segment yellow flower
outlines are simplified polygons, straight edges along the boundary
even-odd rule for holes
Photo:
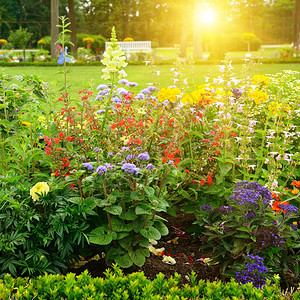
[[[299,189],[293,189],[291,192],[296,195],[299,193]]]
[[[7,45],[8,42],[6,42],[8,41],[4,39],[0,39],[0,45]]]
[[[85,38],[82,39],[83,43],[88,44],[90,44],[94,42],[94,39],[89,37]]]
[[[163,102],[163,101],[167,100],[172,103],[174,103],[178,98],[181,94],[181,91],[177,88],[162,88],[158,94],[158,100],[159,102]]]
[[[271,103],[272,104],[268,106],[268,110],[274,115],[278,115],[278,113],[279,113],[282,106],[282,104],[277,102],[272,101]]]
[[[257,75],[253,76],[253,85],[259,85],[257,84],[263,85],[267,85],[265,86],[269,85],[269,77],[268,77],[264,75]]]
[[[33,186],[30,190],[30,194],[32,197],[33,201],[35,201],[39,200],[39,195],[40,195],[44,196],[47,195],[50,189],[48,184],[45,182],[39,182]]]
[[[30,126],[32,124],[29,122],[23,122],[22,120],[21,124],[26,126]]]
[[[39,45],[44,45],[47,43],[42,39],[41,39],[36,43]]]
[[[255,100],[254,101],[257,105],[263,103],[267,101],[268,97],[267,93],[262,91],[256,90],[254,91],[252,91],[248,93],[248,95],[251,99]]]

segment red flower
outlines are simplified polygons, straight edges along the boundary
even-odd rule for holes
[[[67,141],[71,141],[72,137],[71,139],[71,136],[69,136],[65,139],[67,139]]]
[[[288,205],[289,203],[290,202],[277,201],[276,200],[272,206],[271,210],[275,211],[276,213],[280,213],[278,212],[283,211],[285,214],[285,210],[279,207],[279,205]]]
[[[60,175],[57,169],[54,174],[56,176],[60,176]]]
[[[63,132],[60,131],[59,134],[59,138],[62,138],[63,136]]]
[[[208,180],[206,181],[209,185],[210,187],[212,182],[213,183],[211,176],[208,176]]]

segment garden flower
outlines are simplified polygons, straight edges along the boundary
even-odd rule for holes
[[[149,152],[145,152],[143,153],[142,153],[138,155],[138,159],[148,161],[150,158],[149,154],[147,153]]]
[[[44,196],[47,195],[50,189],[48,184],[45,182],[39,182],[33,186],[30,190],[30,194],[32,197],[33,201],[35,201],[39,200],[39,195],[40,195]]]
[[[89,163],[84,163],[81,165],[85,167],[89,170],[93,170],[93,166]]]
[[[134,172],[137,176],[139,174],[139,170],[141,169],[135,166],[137,165],[129,163],[124,163],[121,168],[123,170],[128,173],[133,174]]]
[[[153,164],[149,164],[145,167],[148,168],[146,169],[153,170],[154,167]]]
[[[65,50],[65,54],[63,53],[63,49],[60,50],[61,52],[60,58],[59,58],[57,62],[59,63],[57,64],[63,64],[65,59],[65,62],[70,62],[70,57],[68,57],[68,53],[67,52],[68,48],[66,45]]]
[[[162,261],[165,263],[173,265],[176,264],[176,260],[170,256],[168,255],[164,256],[164,257]]]
[[[132,82],[128,82],[125,84],[129,87],[134,87],[138,86],[138,83]]]
[[[104,54],[103,55],[104,59],[103,57],[102,63],[107,67],[103,69],[102,70],[103,75],[101,77],[106,80],[111,79],[114,74],[117,74],[119,79],[121,79],[127,76],[126,72],[120,68],[127,67],[127,63],[125,62],[126,58],[123,53],[117,41],[116,34],[114,26],[112,29],[111,38],[111,42],[108,46]]]
[[[117,82],[120,84],[127,84],[130,82],[126,79],[121,79]]]
[[[107,172],[107,167],[104,165],[100,165],[96,170],[96,172],[100,175],[102,175]]]
[[[290,204],[288,203],[290,202],[276,201],[275,201],[272,206],[271,210],[276,212],[277,213],[281,212],[279,211],[285,211],[282,208],[286,205]]]
[[[99,90],[103,90],[108,88],[108,86],[104,84],[99,84],[101,85],[98,85],[96,89]]]
[[[167,100],[173,103],[176,101],[177,101],[178,97],[181,95],[181,91],[179,89],[175,88],[162,88],[158,94],[158,101],[161,102],[165,102],[163,101]]]
[[[236,277],[237,281],[241,284],[245,284],[251,281],[256,288],[260,288],[266,283],[266,279],[264,275],[264,274],[268,272],[268,269],[264,266],[263,262],[264,262],[263,258],[259,256],[254,256],[250,254],[246,256],[246,261],[251,261],[246,263],[246,270],[240,272],[236,272]]]

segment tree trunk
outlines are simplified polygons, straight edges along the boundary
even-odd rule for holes
[[[76,25],[75,11],[74,4],[74,0],[68,0],[69,14],[70,23],[71,37],[71,41],[74,45],[71,46],[71,51],[74,55],[76,53],[77,49],[77,45],[76,32],[77,34]]]
[[[182,7],[182,21],[181,32],[180,51],[180,57],[185,58],[186,56],[187,44],[189,28],[188,19],[187,17],[189,14],[188,4],[186,2]]]
[[[56,51],[56,47],[55,42],[57,41],[59,36],[59,32],[58,27],[56,27],[59,21],[59,0],[51,0],[51,55],[52,59],[55,59],[57,55]]]
[[[298,54],[299,48],[299,30],[300,12],[300,0],[296,0],[293,15],[294,18],[293,23],[293,46],[295,49],[297,54]]]

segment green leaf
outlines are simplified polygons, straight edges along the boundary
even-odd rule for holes
[[[128,236],[122,239],[118,240],[119,245],[126,250],[127,250],[131,247],[132,237],[133,236]]]
[[[161,234],[160,233],[157,229],[152,226],[150,226],[150,227],[146,229],[142,229],[140,232],[142,235],[143,236],[149,239],[159,240],[161,238]]]
[[[144,197],[137,192],[138,191],[134,191],[130,193],[130,198],[135,201],[138,201],[143,199]]]
[[[127,210],[129,211],[123,212],[121,213],[119,217],[124,220],[135,220],[137,218],[137,214],[131,209]]]
[[[145,261],[145,256],[141,250],[142,249],[138,249],[135,251],[128,251],[128,253],[131,259],[135,265],[140,266],[144,265]]]
[[[122,212],[122,207],[121,207],[117,205],[112,205],[114,206],[107,207],[103,209],[111,214],[116,215],[120,215]]]
[[[111,243],[113,239],[112,233],[110,232],[105,232],[104,228],[103,227],[99,227],[95,229],[88,235],[89,242],[100,245],[107,245]]]
[[[111,222],[113,230],[113,231],[118,232],[128,232],[132,230],[132,227],[133,229],[132,223],[126,224],[120,219],[117,218],[117,217],[113,217],[111,218]]]
[[[156,221],[155,223],[154,221],[154,224],[155,228],[159,231],[162,236],[167,235],[169,232],[168,228],[164,223]]]
[[[144,206],[138,206],[137,208],[136,206],[135,213],[138,215],[144,214],[148,215],[151,215],[152,213],[150,209],[148,207]]]
[[[146,194],[150,199],[154,196],[154,192],[155,192],[154,188],[147,186],[144,188],[144,190]]]
[[[232,165],[230,164],[226,164],[220,163],[219,168],[220,166],[221,176],[224,177],[225,177],[228,172],[232,169]]]
[[[128,253],[126,253],[126,254],[119,257],[115,258],[115,262],[121,267],[124,268],[128,268],[132,266],[133,264],[133,262]]]
[[[247,239],[251,239],[251,236],[246,234],[236,234],[235,237]]]

